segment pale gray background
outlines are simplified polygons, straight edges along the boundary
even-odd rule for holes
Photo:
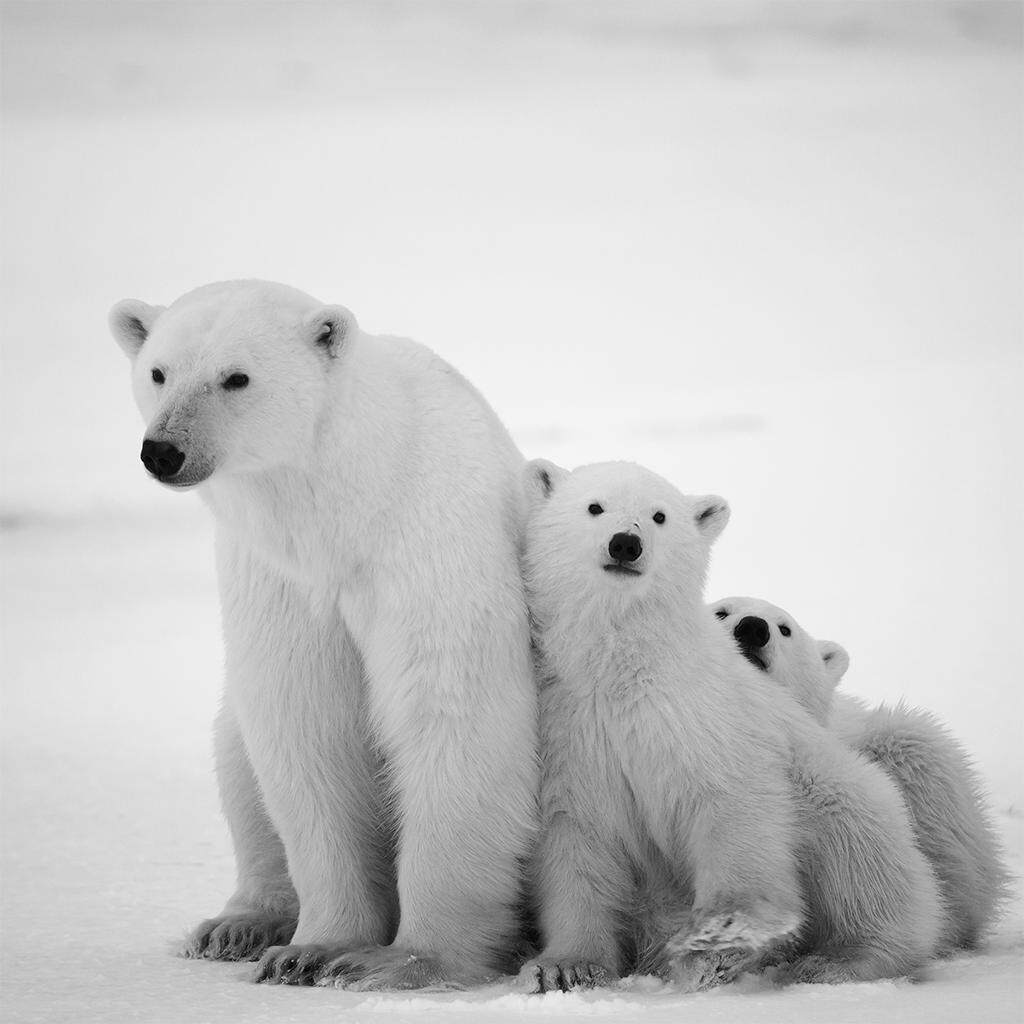
[[[1018,4],[790,3],[92,3],[3,5],[2,480],[6,1001],[18,998],[16,1020],[233,1019],[334,1019],[354,996],[245,988],[241,969],[170,960],[163,942],[218,908],[232,875],[226,832],[218,817],[207,740],[221,664],[209,525],[196,496],[167,494],[146,478],[137,459],[142,427],[129,395],[127,362],[105,332],[106,309],[125,295],[163,303],[208,280],[254,275],[284,281],[351,308],[368,330],[410,334],[447,356],[489,396],[526,453],[573,464],[616,456],[640,460],[690,491],[719,491],[733,502],[733,521],[718,544],[708,598],[747,592],[782,603],[815,634],[844,642],[853,657],[847,688],[876,700],[904,698],[937,710],[976,755],[1012,842],[1019,841],[1021,716],[1022,194],[1021,14]],[[1018,1012],[1019,914],[989,959],[944,969],[943,983],[871,999],[876,1015]],[[756,1020],[845,1011],[839,993],[762,1002],[730,993],[701,1012]],[[651,993],[644,1012],[684,1013],[665,993]]]

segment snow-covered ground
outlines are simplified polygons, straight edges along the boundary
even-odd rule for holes
[[[986,952],[937,965],[929,981],[773,991],[748,983],[696,998],[646,983],[572,997],[524,998],[506,987],[464,995],[374,996],[246,985],[247,967],[189,962],[171,957],[172,940],[220,906],[231,886],[231,854],[216,803],[208,739],[221,662],[209,524],[195,497],[168,494],[143,478],[125,361],[105,331],[106,308],[127,294],[163,302],[204,281],[248,275],[283,280],[352,308],[368,329],[412,334],[454,361],[492,399],[526,452],[568,463],[623,456],[649,464],[688,490],[726,494],[734,516],[716,551],[709,597],[742,592],[768,597],[852,652],[847,688],[877,700],[903,696],[944,716],[976,757],[990,786],[1015,873],[1024,872],[1019,586],[1022,564],[1022,134],[1020,12],[1016,5],[557,3],[7,5],[3,7],[2,319],[3,861],[1,1017],[12,1022],[494,1020],[602,1015],[622,1020],[1020,1020],[1024,911],[1019,895]]]

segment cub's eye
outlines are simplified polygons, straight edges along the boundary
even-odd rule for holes
[[[779,626],[779,630],[782,635],[788,638],[791,634],[791,630],[788,626],[783,624]]]
[[[666,517],[664,513],[658,510],[652,517],[654,522],[659,525],[664,524],[666,520]]]
[[[597,516],[601,515],[604,511],[603,507],[597,503],[593,503],[588,506],[588,512],[593,516]]]
[[[728,617],[728,611],[724,609],[719,609],[715,611],[715,616],[719,619],[723,619]]]
[[[234,373],[224,380],[222,386],[225,390],[236,390],[244,388],[249,384],[249,376],[243,373]]]
[[[160,369],[154,368],[151,372],[151,377],[154,383],[161,386],[165,381],[165,375]]]

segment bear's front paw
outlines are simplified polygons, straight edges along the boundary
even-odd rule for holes
[[[494,980],[496,973],[480,965],[469,962],[450,963],[434,956],[395,946],[376,946],[345,952],[325,964],[317,979],[318,985],[348,988],[357,991],[376,991],[422,989],[460,989]]]
[[[518,977],[518,986],[527,993],[543,993],[555,991],[567,992],[579,988],[591,988],[608,984],[617,977],[616,973],[604,965],[581,958],[548,958],[544,957],[530,961],[522,967]]]
[[[272,947],[264,953],[256,970],[254,980],[259,983],[299,985],[312,985],[317,981],[327,964],[338,957],[343,952],[342,948],[335,946],[312,945],[285,945]]]
[[[256,960],[271,946],[287,943],[294,933],[297,923],[296,918],[262,912],[251,912],[225,915],[203,921],[189,936],[180,952],[183,957],[230,961]]]

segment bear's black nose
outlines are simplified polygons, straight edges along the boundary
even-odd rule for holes
[[[629,533],[620,532],[615,534],[611,539],[608,546],[609,555],[616,561],[620,563],[636,561],[642,553],[642,545],[639,536]]]
[[[147,471],[159,480],[167,480],[174,476],[180,469],[185,460],[185,454],[168,442],[145,439],[141,451],[141,459]]]
[[[767,623],[763,618],[752,616],[746,616],[737,623],[734,629],[734,636],[744,650],[760,650],[768,643],[770,636],[769,628]]]

